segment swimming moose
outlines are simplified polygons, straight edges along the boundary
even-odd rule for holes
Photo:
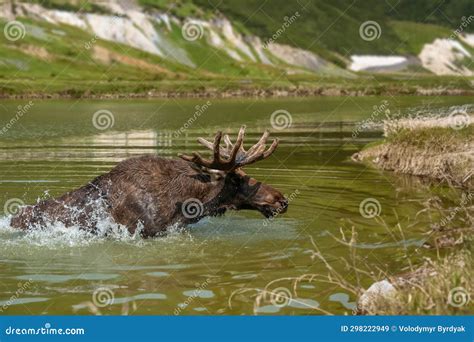
[[[228,135],[224,135],[225,147],[221,146],[222,132],[217,133],[212,143],[202,138],[197,139],[199,143],[212,150],[212,159],[205,159],[195,152],[192,156],[180,155],[181,159],[167,159],[152,155],[146,155],[122,161],[109,172],[96,178],[86,185],[55,199],[43,200],[34,205],[24,207],[11,219],[11,226],[19,228],[28,229],[45,227],[49,223],[61,223],[68,227],[76,225],[92,231],[97,230],[97,222],[104,218],[112,218],[114,222],[125,226],[133,234],[139,226],[141,236],[150,237],[164,233],[168,227],[176,224],[181,225],[196,222],[204,217],[222,214],[229,209],[238,210],[245,209],[258,210],[266,217],[285,212],[288,205],[287,199],[277,190],[249,176],[241,169],[245,166],[267,158],[273,153],[278,145],[276,138],[267,150],[265,145],[270,132],[266,131],[258,142],[245,152],[243,145],[245,125],[240,130],[234,145]]]

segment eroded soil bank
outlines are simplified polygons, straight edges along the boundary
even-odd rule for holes
[[[353,160],[368,163],[380,169],[418,176],[435,183],[443,183],[460,190],[462,197],[457,207],[445,209],[441,221],[427,227],[426,242],[420,249],[435,249],[437,257],[433,258],[427,257],[422,265],[413,265],[406,273],[392,276],[387,274],[386,279],[379,279],[360,295],[356,314],[473,314],[474,304],[470,298],[473,292],[473,259],[474,207],[473,203],[474,193],[474,126],[471,114],[465,114],[455,122],[451,118],[412,120],[402,120],[397,122],[385,123],[384,130],[386,139],[380,143],[371,145],[352,156]],[[449,224],[452,218],[461,214],[463,218],[463,225],[454,227]]]
[[[413,175],[444,182],[456,186],[472,189],[474,185],[474,126],[470,125],[461,129],[455,129],[448,127],[405,129],[387,137],[387,139],[380,144],[369,146],[352,156],[352,160],[367,162],[381,169],[400,173]]]
[[[69,99],[74,98],[97,99],[119,99],[166,98],[274,98],[297,97],[330,96],[392,96],[403,95],[426,96],[474,96],[474,91],[467,89],[453,89],[425,88],[419,87],[407,89],[390,87],[381,89],[370,87],[358,89],[334,87],[308,87],[268,88],[263,86],[256,88],[228,89],[223,89],[207,87],[189,90],[162,90],[152,89],[141,91],[114,90],[112,93],[106,90],[96,89],[92,91],[89,89],[68,89],[55,92],[27,92],[29,91],[13,92],[5,91],[0,83],[0,99]],[[176,89],[182,88],[177,84]]]

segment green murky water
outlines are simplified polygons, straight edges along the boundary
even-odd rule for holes
[[[413,97],[371,98],[331,97],[332,98],[265,100],[208,100],[116,101],[32,101],[31,107],[0,136],[0,212],[16,201],[31,203],[44,196],[55,196],[77,187],[112,168],[120,159],[151,152],[173,159],[179,152],[202,150],[195,141],[198,136],[211,136],[218,128],[235,134],[242,123],[247,125],[247,142],[255,141],[264,129],[271,128],[271,114],[277,110],[284,110],[291,114],[291,126],[282,130],[272,129],[273,135],[281,139],[280,147],[271,158],[247,168],[249,174],[274,186],[293,198],[287,213],[269,222],[256,212],[244,211],[229,213],[222,217],[203,220],[196,225],[162,238],[144,240],[118,232],[107,238],[90,236],[77,229],[53,227],[46,231],[25,233],[11,230],[3,213],[0,222],[0,308],[3,314],[121,314],[253,314],[256,297],[267,284],[274,295],[262,296],[257,312],[267,314],[320,314],[320,309],[337,314],[350,312],[355,300],[354,295],[336,285],[305,279],[295,286],[291,279],[306,274],[327,275],[325,264],[316,257],[311,238],[330,264],[351,283],[371,284],[370,277],[363,275],[358,278],[346,265],[342,259],[350,260],[351,250],[333,237],[341,238],[341,230],[349,239],[352,226],[357,233],[357,254],[363,262],[361,268],[399,273],[408,265],[406,254],[413,260],[429,253],[418,247],[425,241],[423,233],[433,217],[429,211],[416,215],[423,207],[421,203],[435,193],[443,195],[444,189],[431,189],[417,180],[367,168],[350,161],[350,156],[366,144],[381,138],[382,132],[375,130],[353,134],[357,123],[373,115],[375,107],[387,101],[391,114],[418,106],[426,108],[465,104],[467,99],[460,97]],[[2,128],[15,117],[19,105],[26,105],[28,101],[1,101],[0,106],[0,121]],[[100,109],[113,113],[113,126],[104,130],[95,128],[92,115]],[[381,212],[378,218],[363,217],[360,212],[360,203],[369,198]],[[404,229],[402,234],[395,228],[398,222]]]

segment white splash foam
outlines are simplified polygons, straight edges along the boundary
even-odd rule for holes
[[[118,241],[128,243],[138,244],[144,241],[140,235],[141,227],[131,234],[126,227],[115,223],[108,219],[103,219],[99,220],[96,226],[97,230],[95,233],[77,226],[67,227],[63,224],[58,222],[52,223],[44,227],[35,227],[26,231],[10,227],[10,217],[0,217],[0,238],[2,241],[3,247],[25,245],[37,246],[50,248],[69,247],[88,246],[92,244],[101,243],[107,240]]]

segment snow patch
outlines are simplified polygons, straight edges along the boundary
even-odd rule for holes
[[[350,57],[352,62],[348,69],[355,71],[359,71],[366,70],[374,68],[382,68],[391,67],[403,64],[407,62],[407,58],[403,56],[388,56],[366,55],[354,55]]]

